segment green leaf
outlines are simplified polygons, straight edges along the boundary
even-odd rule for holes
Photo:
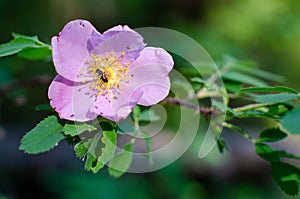
[[[100,117],[99,115],[98,120],[102,129],[102,125],[100,124],[104,124],[107,123],[111,126],[109,127],[110,129],[113,128],[117,127],[117,123],[111,120],[107,119],[103,117]]]
[[[242,83],[238,82],[230,81],[224,81],[224,85],[227,91],[229,91],[235,93],[239,93],[242,87]]]
[[[256,95],[254,98],[255,101],[261,103],[274,103],[285,102],[293,100],[296,100],[299,96],[295,94],[283,94],[279,93],[281,94],[272,94],[260,95]]]
[[[103,147],[104,147],[102,142],[101,141],[102,131],[99,130],[99,131],[91,133],[87,133],[86,136],[87,136],[86,138],[83,134],[81,137],[82,142],[86,148],[87,150],[87,155],[85,165],[85,169],[89,171],[93,171],[97,165],[97,157],[100,156],[102,146]]]
[[[92,132],[91,131],[97,130],[98,129],[94,126],[86,123],[77,123],[75,124],[65,124],[64,128],[63,126],[63,131],[65,135],[75,136],[80,134],[86,131]]]
[[[206,84],[206,82],[203,78],[197,77],[192,77],[194,78],[190,78],[190,81],[197,83],[204,84]]]
[[[283,139],[288,135],[279,128],[277,127],[274,128],[265,129],[264,131],[261,132],[261,133],[259,137],[258,143],[259,142],[275,142]]]
[[[298,92],[294,89],[287,87],[280,86],[277,86],[273,87],[254,87],[244,88],[240,90],[243,92],[274,92],[287,93],[298,94]]]
[[[299,122],[300,114],[300,107],[289,112],[285,115],[282,117],[281,122],[281,127],[288,131],[289,132],[293,134],[300,134],[300,120]]]
[[[109,160],[113,158],[116,147],[117,139],[116,132],[112,131],[103,131],[102,134],[101,141],[99,138],[100,133],[97,133],[93,138],[88,140],[88,141],[83,143],[87,149],[87,158],[85,164],[85,169],[94,172],[92,173],[97,173]]]
[[[25,39],[37,42],[39,42],[38,37],[36,36],[27,36],[16,33],[12,33],[13,38],[16,39]]]
[[[293,159],[300,160],[300,157],[292,154],[290,154],[284,151],[279,151],[275,150],[271,147],[268,145],[262,143],[258,143],[258,141],[255,145],[256,153],[262,158],[266,160],[271,162],[275,162],[280,160],[280,158],[288,158]]]
[[[238,72],[226,72],[226,73],[222,75],[224,79],[227,79],[233,81],[249,84],[255,86],[264,87],[268,86],[267,83],[266,83],[262,80],[249,75]]]
[[[132,157],[133,143],[129,143],[129,144],[124,145],[124,149],[111,160],[109,164],[109,168],[108,170],[110,175],[114,177],[119,177],[125,173],[128,169],[129,168],[132,161]]]
[[[275,161],[279,161],[281,156],[280,155],[280,154],[271,147],[265,144],[260,143],[256,143],[255,146],[257,156],[258,155],[262,158],[268,161],[272,161],[271,162]]]
[[[217,146],[220,153],[224,153],[225,150],[229,150],[229,149],[225,141],[220,138],[218,139],[217,140]]]
[[[95,169],[97,161],[96,162],[96,157],[92,154],[91,153],[87,153],[84,167],[87,171],[93,171]]]
[[[15,54],[28,47],[38,47],[38,46],[34,41],[26,39],[18,38],[20,39],[15,39],[7,43],[0,45],[0,57],[8,56],[11,55]]]
[[[82,158],[86,155],[87,151],[87,149],[85,145],[81,142],[78,142],[78,143],[74,145],[74,150],[77,157]]]
[[[297,195],[299,192],[299,185],[300,181],[299,180],[300,170],[297,168],[289,164],[282,162],[273,162],[271,163],[272,171],[272,178],[281,189],[283,191],[288,195],[293,196]]]
[[[42,59],[46,57],[51,55],[51,49],[50,45],[40,42],[36,36],[31,37],[29,36],[25,36],[17,34],[13,34],[14,39],[7,43],[0,45],[0,57],[2,57],[12,55],[19,53],[20,56],[24,58],[31,59]]]
[[[292,175],[286,175],[288,176],[281,177],[281,179],[283,182],[292,181],[299,181],[299,176],[295,173],[290,174]]]
[[[241,118],[248,117],[265,118],[280,119],[283,115],[287,113],[289,109],[289,105],[287,104],[262,104],[258,103],[260,104],[251,104],[240,107],[235,108],[232,110],[239,114],[235,114],[235,116]]]
[[[268,113],[273,116],[277,116],[278,118],[281,117],[286,114],[289,110],[288,105],[282,104],[276,104],[271,106],[270,107],[269,105],[268,110],[269,108]]]
[[[41,122],[24,136],[21,141],[21,145],[20,145],[19,149],[24,151],[29,154],[36,154],[44,152],[49,150],[53,148],[57,145],[59,141],[63,139],[64,137],[62,133],[62,126],[58,121],[57,117],[55,116],[49,116]]]
[[[141,113],[140,114],[138,118],[139,121],[142,122],[158,121],[160,120],[160,117],[157,115],[156,114],[153,110],[149,109],[151,110],[145,110]]]
[[[43,110],[49,111],[53,111],[54,109],[49,105],[51,104],[40,104],[42,105],[37,105],[35,108],[35,110],[40,111],[45,111]]]
[[[25,48],[18,53],[18,55],[19,57],[31,60],[37,60],[46,58],[51,56],[51,50],[49,46],[41,46],[37,47],[29,47]]]
[[[117,135],[115,132],[111,131],[103,131],[103,136],[101,140],[105,147],[102,148],[102,151],[100,157],[98,157],[97,167],[93,170],[94,173],[98,172],[107,162],[113,158],[116,149],[117,139]]]

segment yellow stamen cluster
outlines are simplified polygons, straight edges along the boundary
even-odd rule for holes
[[[108,94],[110,99],[116,98],[117,93],[121,92],[121,87],[128,83],[129,79],[127,76],[129,63],[130,62],[124,63],[122,58],[126,55],[122,52],[118,58],[116,52],[111,52],[105,55],[98,55],[90,54],[90,60],[87,60],[88,68],[87,68],[89,76],[93,78],[90,84],[90,88],[96,91],[98,96]]]

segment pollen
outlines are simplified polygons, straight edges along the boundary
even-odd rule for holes
[[[112,51],[103,55],[98,55],[90,54],[89,58],[86,62],[88,66],[87,69],[89,75],[87,75],[93,79],[89,84],[90,88],[96,91],[96,95],[99,96],[104,95],[108,95],[109,99],[117,99],[117,96],[125,85],[129,83],[128,80],[128,67],[130,64],[130,62],[123,62],[123,58],[126,54],[124,52],[120,52],[118,56],[116,52]]]

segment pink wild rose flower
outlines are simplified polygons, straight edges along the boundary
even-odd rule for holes
[[[158,103],[168,95],[170,88],[170,81],[168,75],[174,64],[172,57],[164,49],[151,47],[145,47],[142,36],[127,26],[116,26],[106,31],[102,34],[97,31],[88,21],[82,20],[75,20],[68,23],[58,35],[52,38],[52,52],[54,65],[58,74],[50,85],[48,93],[51,106],[58,112],[60,117],[64,119],[81,122],[87,121],[95,119],[99,115],[110,120],[118,122],[128,116],[136,104],[148,106]]]

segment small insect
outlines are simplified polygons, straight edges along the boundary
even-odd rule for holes
[[[100,76],[103,82],[107,83],[108,81],[108,80],[105,75],[100,69],[96,69],[96,73]]]

